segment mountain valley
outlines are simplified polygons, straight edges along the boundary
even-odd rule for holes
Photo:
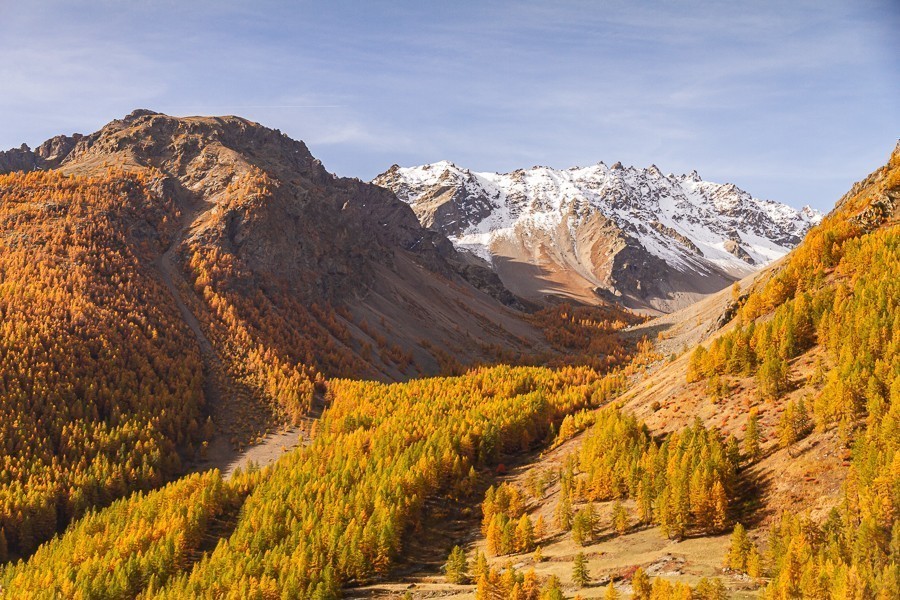
[[[178,117],[140,109],[88,135],[58,136],[37,147],[0,152],[0,398],[0,598],[431,598],[543,600],[570,598],[897,598],[900,589],[900,151],[850,190],[827,215],[756,198],[732,185],[615,164],[560,170],[538,167],[506,174],[474,173],[447,162],[409,168],[393,167],[369,183],[330,174],[302,142],[240,117]]]

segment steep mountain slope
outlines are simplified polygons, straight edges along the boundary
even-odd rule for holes
[[[752,419],[759,432],[758,461],[750,467],[751,477],[759,483],[744,519],[757,529],[752,534],[767,550],[771,597],[812,597],[817,593],[832,597],[895,597],[900,590],[896,559],[900,508],[897,442],[900,438],[900,343],[898,337],[900,262],[900,144],[886,165],[856,185],[788,257],[743,284],[745,293],[708,299],[705,310],[685,309],[698,324],[704,344],[665,363],[623,396],[624,406],[657,430],[672,431],[698,417],[746,440]],[[662,319],[637,326],[638,330],[659,332],[659,345],[669,350],[669,340],[697,336]]]
[[[497,298],[511,300],[493,274],[461,259],[446,239],[421,227],[409,207],[380,187],[329,174],[302,143],[240,118],[175,118],[146,111],[137,111],[91,135],[54,138],[33,152],[25,148],[0,154],[0,168],[26,170],[2,176],[0,183],[0,270],[2,274],[2,413],[0,451],[0,534],[4,554],[23,555],[92,505],[102,505],[134,489],[156,486],[183,470],[186,463],[207,455],[219,462],[280,424],[297,425],[324,396],[325,377],[397,380],[509,355],[519,358],[552,353],[543,332]]]
[[[846,284],[837,268],[843,258],[843,244],[862,239],[872,239],[884,246],[884,240],[873,236],[877,234],[890,241],[897,235],[897,222],[900,215],[900,144],[887,164],[853,186],[821,223],[810,231],[805,240],[789,255],[741,281],[735,286],[679,311],[650,320],[629,328],[633,335],[655,337],[654,346],[671,359],[660,363],[654,373],[624,395],[648,414],[646,419],[657,420],[649,415],[651,400],[668,399],[676,408],[690,398],[702,402],[706,395],[696,381],[689,383],[688,370],[698,344],[708,347],[720,338],[732,337],[736,329],[744,331],[753,321],[768,322],[779,308],[806,294],[833,294],[835,288]],[[792,360],[805,353],[818,351],[821,332],[816,332],[794,346]],[[659,422],[677,426],[697,412],[689,408],[678,420],[672,422],[672,413],[658,413]],[[777,334],[780,339],[791,329],[791,338],[796,332],[786,325]],[[671,381],[676,388],[661,387],[662,381]],[[727,368],[717,362],[712,372]],[[761,347],[754,351],[763,355],[768,348]],[[747,382],[753,389],[757,386],[752,382]],[[841,307],[826,310],[831,313]]]
[[[180,119],[145,111],[136,111],[123,120],[114,121],[93,135],[53,139],[34,152],[16,149],[0,156],[0,163],[54,169],[67,174],[100,175],[110,167],[147,174],[152,194],[174,201],[181,225],[166,256],[197,292],[193,304],[205,304],[223,320],[229,309],[213,304],[235,302],[235,296],[252,297],[258,311],[280,314],[279,318],[312,320],[324,347],[314,352],[316,360],[304,360],[326,373],[398,379],[419,372],[435,372],[439,362],[418,343],[438,339],[463,362],[486,357],[468,338],[476,334],[485,344],[500,343],[516,351],[542,336],[500,305],[491,294],[510,304],[515,302],[492,275],[460,257],[441,235],[421,229],[411,210],[378,187],[329,174],[302,143],[237,117]],[[479,317],[496,324],[485,331]],[[342,314],[329,314],[330,306],[340,306]],[[402,313],[404,324],[390,321]],[[211,315],[197,315],[207,325]],[[256,331],[263,339],[276,334]],[[235,305],[236,318],[244,307]],[[222,343],[213,331],[213,343]]]
[[[182,459],[203,442],[204,404],[200,357],[178,314],[170,294],[146,266],[172,229],[173,204],[149,195],[141,179],[115,171],[102,178],[70,177],[52,172],[0,175],[0,403],[0,560],[8,554],[27,554],[69,520],[134,489],[154,487],[181,471]]]
[[[540,300],[551,294],[595,303],[598,297],[618,299],[630,307],[668,312],[715,291],[784,255],[821,216],[808,207],[798,211],[779,203],[756,199],[733,185],[705,182],[694,172],[688,175],[663,175],[655,166],[641,170],[616,164],[556,170],[540,166],[505,174],[471,172],[446,161],[412,168],[394,167],[374,180],[412,206],[423,225],[447,235],[457,247],[468,249],[490,263],[510,290],[527,299]]]

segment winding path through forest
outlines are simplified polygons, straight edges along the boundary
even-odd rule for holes
[[[190,467],[192,472],[218,468],[226,479],[238,468],[246,468],[251,461],[261,467],[273,462],[286,451],[299,445],[308,439],[309,427],[288,427],[276,432],[266,432],[273,420],[271,415],[259,414],[248,420],[240,411],[254,405],[250,392],[231,378],[197,317],[184,300],[183,294],[192,292],[183,278],[178,265],[178,250],[194,226],[202,218],[203,210],[200,206],[185,211],[179,233],[168,248],[155,262],[163,281],[174,300],[185,322],[193,334],[200,348],[204,374],[203,388],[207,412],[211,417],[216,429],[207,449],[205,458]],[[262,441],[248,447],[238,441],[248,435],[253,438],[263,435]],[[311,425],[316,415],[311,415],[307,425]]]

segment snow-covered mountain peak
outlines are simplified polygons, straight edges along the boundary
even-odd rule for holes
[[[721,184],[702,180],[696,171],[680,175],[664,175],[656,165],[641,169],[615,162],[610,168],[604,163],[560,170],[540,165],[507,173],[473,172],[446,160],[431,164],[407,168],[393,167],[373,182],[393,190],[401,200],[410,204],[424,225],[445,233],[457,247],[467,249],[494,263],[503,256],[503,248],[520,247],[521,252],[534,254],[528,260],[535,263],[552,259],[546,256],[586,252],[584,244],[596,242],[589,229],[612,226],[627,246],[637,248],[679,273],[705,276],[715,273],[726,279],[743,276],[787,253],[822,216],[809,207],[799,210],[774,201],[757,199],[731,183]],[[597,257],[588,257],[575,269],[595,274]]]

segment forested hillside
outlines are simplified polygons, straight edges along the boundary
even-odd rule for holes
[[[173,204],[150,197],[141,177],[112,170],[102,177],[69,177],[50,172],[0,176],[0,440],[0,559],[29,553],[69,521],[132,490],[157,487],[176,472],[204,437],[202,377],[198,347],[178,317],[171,297],[141,263],[146,256],[159,250],[174,215]]]
[[[758,491],[757,508],[748,517],[759,525],[748,533],[765,549],[761,571],[767,598],[817,597],[890,598],[898,595],[900,485],[897,446],[900,435],[900,358],[898,354],[900,323],[900,229],[900,149],[886,165],[855,186],[789,257],[754,283],[747,293],[735,292],[731,323],[706,343],[665,365],[626,396],[626,406],[646,416],[651,426],[669,428],[697,413],[743,437],[742,449],[756,464],[752,469],[758,478],[770,481]]]
[[[633,597],[659,599],[691,597],[705,600],[723,598],[727,588],[719,578],[704,577],[695,582],[678,578],[673,586],[670,578],[660,576],[659,561],[647,561],[655,555],[653,548],[723,533],[740,512],[737,505],[747,466],[734,437],[725,438],[715,429],[698,422],[661,440],[654,440],[645,424],[613,406],[599,410],[585,411],[566,417],[554,445],[560,448],[487,491],[482,506],[482,536],[470,561],[455,547],[446,565],[447,578],[456,584],[474,582],[476,598],[556,598],[574,588],[577,596],[619,596],[618,586],[631,592]],[[618,540],[624,540],[615,553],[609,551]],[[606,583],[597,590],[592,582]],[[610,569],[610,560],[621,565]]]
[[[812,432],[836,428],[841,445],[849,450],[851,458],[841,500],[823,522],[787,512],[772,530],[769,544],[771,581],[766,590],[768,597],[783,598],[829,593],[836,597],[896,597],[900,592],[900,355],[900,153],[895,152],[887,166],[868,178],[840,202],[834,213],[812,231],[779,272],[748,296],[738,314],[736,327],[714,341],[707,352],[702,346],[691,356],[689,377],[727,379],[728,375],[751,374],[756,377],[760,398],[778,404],[784,394],[798,385],[809,389],[805,398],[785,404],[777,428],[778,443],[788,447]],[[791,361],[817,346],[823,349],[807,382],[796,382],[791,375]]]
[[[381,188],[328,174],[302,143],[243,119],[179,119],[138,110],[91,135],[56,139],[59,152],[52,164],[35,160],[24,166],[37,170],[0,175],[0,399],[0,561],[26,556],[92,507],[101,507],[136,490],[155,489],[204,461],[223,468],[272,430],[304,421],[315,400],[323,404],[326,376],[400,381],[420,374],[462,373],[475,364],[591,364],[605,369],[626,361],[631,349],[615,342],[616,331],[636,318],[615,309],[549,311],[531,316],[496,299],[492,281],[462,269],[450,244],[420,228],[409,208]]]
[[[338,380],[330,384],[333,400],[310,447],[295,451],[265,472],[223,484],[217,475],[195,476],[143,497],[137,496],[87,518],[44,547],[27,562],[7,567],[0,575],[0,586],[19,597],[109,598],[142,596],[172,598],[335,597],[344,585],[386,576],[406,545],[408,537],[427,524],[429,499],[450,497],[478,501],[471,496],[501,457],[543,443],[565,414],[606,403],[625,387],[627,372],[602,376],[587,368],[548,369],[496,367],[477,370],[463,377],[427,379],[392,385]],[[232,523],[218,527],[215,520],[231,511]],[[236,518],[233,506],[252,487]]]

